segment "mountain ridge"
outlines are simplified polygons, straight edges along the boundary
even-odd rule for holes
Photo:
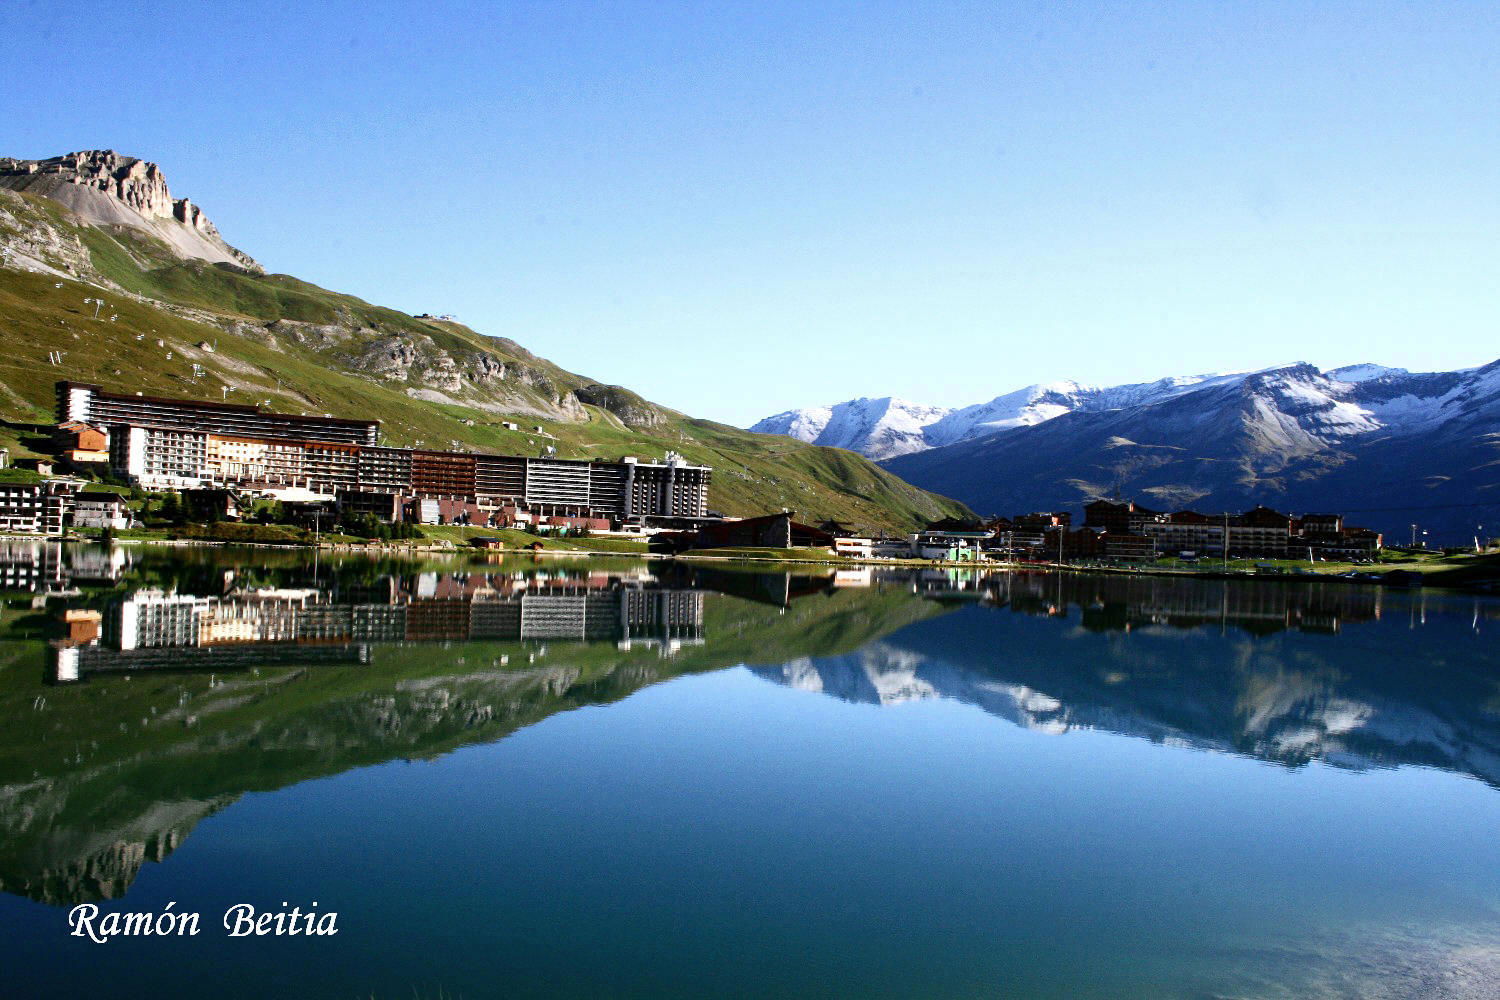
[[[1186,376],[1170,376],[1152,382],[1102,386],[1067,379],[1029,385],[984,402],[961,407],[944,407],[912,402],[896,397],[861,398],[830,405],[790,410],[763,419],[747,428],[755,433],[783,434],[810,443],[852,450],[881,461],[1006,430],[1035,425],[1076,410],[1101,410],[1165,399],[1214,384],[1221,384],[1241,378],[1250,373],[1218,373]]]
[[[1401,539],[1412,522],[1455,544],[1471,541],[1481,524],[1500,524],[1500,361],[1456,372],[1414,373],[1393,370],[1348,382],[1305,363],[1270,370],[1142,405],[1094,412],[1074,411],[1044,423],[894,458],[884,464],[913,481],[951,494],[985,511],[1005,512],[1076,507],[1099,496],[1125,495],[1157,508],[1242,509],[1260,503],[1299,510],[1359,513],[1359,521]]]

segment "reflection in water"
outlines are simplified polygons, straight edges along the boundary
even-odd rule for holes
[[[293,553],[246,560],[221,551],[164,554],[26,544],[1,550],[14,600],[3,624],[9,664],[0,693],[0,889],[56,904],[123,895],[146,862],[165,859],[200,821],[245,794],[398,758],[430,758],[467,744],[492,741],[563,710],[608,702],[683,674],[748,664],[761,678],[855,702],[888,705],[929,698],[956,699],[1020,726],[1051,732],[1094,729],[1298,766],[1317,759],[1344,769],[1426,764],[1500,784],[1500,659],[1480,637],[1498,616],[1495,602],[1322,583],[1201,581],[1147,577],[882,571],[817,575],[742,572],[682,564],[516,562],[419,570],[358,560],[310,566]]]
[[[1065,617],[1075,608],[1084,628],[1097,631],[1126,630],[1153,624],[1189,628],[1204,626],[1234,627],[1259,635],[1287,629],[1335,633],[1343,626],[1380,619],[1387,591],[1378,587],[1355,587],[1336,582],[1289,584],[1263,582],[1198,581],[1183,577],[1140,576],[1014,575],[995,576],[984,582],[985,601],[1024,613]]]
[[[703,595],[701,591],[668,588],[644,574],[633,577],[604,574],[530,576],[428,573],[409,578],[387,577],[353,595],[310,588],[236,588],[219,597],[140,589],[110,606],[104,616],[105,641],[71,637],[56,644],[56,680],[73,682],[88,674],[163,669],[227,669],[284,663],[368,663],[371,643],[453,641],[612,641],[622,650],[649,645],[670,656],[687,644],[703,643]]]
[[[466,744],[491,741],[561,710],[612,701],[661,680],[770,655],[855,649],[887,630],[940,610],[894,592],[872,604],[823,576],[700,573],[681,566],[534,562],[418,572],[356,560],[312,567],[284,555],[246,569],[226,553],[142,554],[115,590],[79,592],[75,567],[55,545],[25,548],[20,557],[63,568],[31,592],[66,598],[66,607],[9,619],[7,636],[21,651],[0,695],[0,834],[0,889],[56,904],[121,896],[147,861],[161,861],[201,820],[245,794],[396,758],[432,757]],[[717,596],[705,579],[754,601]],[[790,602],[814,593],[825,599],[793,608]]]
[[[1316,760],[1351,770],[1419,763],[1463,773],[1500,788],[1500,650],[1483,638],[1485,623],[1500,629],[1500,603],[1485,598],[1403,594],[1333,583],[1274,584],[1151,577],[1003,574],[977,580],[975,607],[837,657],[805,658],[754,670],[764,679],[857,702],[886,705],[937,697],[965,702],[1026,728],[1056,733],[1094,728],[1165,743],[1236,753],[1295,767]],[[1287,632],[1324,638],[1320,642],[1279,634]],[[1037,616],[1051,620],[1047,626],[1024,621]]]
[[[60,543],[31,539],[0,538],[0,591],[11,593],[28,592],[45,596],[76,594],[78,584],[118,581],[131,564],[131,552],[128,548],[91,545],[64,546]]]

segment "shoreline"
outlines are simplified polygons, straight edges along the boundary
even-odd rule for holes
[[[782,558],[770,554],[714,553],[710,550],[695,550],[678,554],[554,548],[469,547],[451,544],[358,544],[345,542],[283,543],[210,539],[115,538],[112,544],[181,547],[226,547],[344,553],[376,557],[491,556],[524,556],[571,559],[620,558],[648,561],[675,561],[841,569],[932,569],[974,573],[995,571],[1125,575],[1278,583],[1329,582],[1410,590],[1428,587],[1494,596],[1500,589],[1500,562],[1493,576],[1472,581],[1428,580],[1462,571],[1461,567],[1447,567],[1426,572],[1398,566],[1383,570],[1373,565],[1366,572],[1380,574],[1403,571],[1414,575],[1405,582],[1346,577],[1342,572],[1321,572],[1315,569],[1264,573],[1249,570],[1195,569],[1149,566],[1104,566],[1002,561],[962,562],[910,559],[856,559],[792,555]],[[42,536],[23,534],[3,534],[5,540],[55,541],[61,544],[99,544],[99,540],[78,536]]]

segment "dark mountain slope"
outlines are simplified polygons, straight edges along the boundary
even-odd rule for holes
[[[1500,530],[1500,361],[1472,371],[1426,375],[1396,374],[1355,384],[1343,383],[1306,364],[1252,375],[1235,384],[1211,387],[1147,406],[1065,414],[1047,422],[890,460],[884,465],[914,483],[955,496],[979,510],[1001,513],[1076,507],[1094,497],[1119,494],[1159,508],[1241,509],[1260,502],[1297,511],[1339,510],[1358,514],[1357,521],[1403,538],[1414,520],[1438,538],[1460,543],[1482,523]]]

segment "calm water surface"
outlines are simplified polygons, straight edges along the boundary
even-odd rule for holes
[[[623,561],[406,564],[304,562],[299,554],[67,549],[11,542],[0,550],[7,590],[0,626],[0,996],[657,997],[1497,997],[1500,985],[1500,606],[1492,599],[1339,585],[1043,575],[755,574]],[[171,902],[204,916],[198,938],[118,938],[102,946],[66,933],[70,907],[159,912]],[[231,904],[283,905],[338,912],[337,937],[228,938],[218,919]]]

